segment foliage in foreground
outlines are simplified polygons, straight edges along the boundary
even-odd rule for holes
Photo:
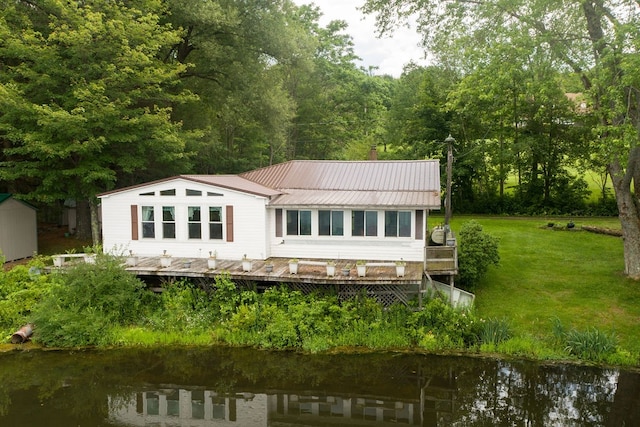
[[[35,274],[26,267],[17,267],[10,271],[0,273],[0,325],[5,337],[25,322],[35,322],[34,340],[46,346],[74,347],[83,346],[145,346],[183,344],[207,345],[217,343],[275,349],[290,349],[316,353],[344,347],[372,349],[417,349],[427,351],[481,351],[528,358],[561,360],[574,359],[604,363],[630,365],[638,364],[638,357],[619,347],[616,337],[591,327],[588,331],[566,330],[558,321],[552,322],[548,340],[515,334],[507,318],[481,320],[473,310],[452,308],[440,295],[432,295],[425,303],[423,310],[397,305],[386,309],[364,294],[353,300],[341,301],[334,295],[304,294],[281,287],[272,288],[262,293],[249,289],[240,289],[227,277],[218,277],[208,290],[187,281],[165,283],[166,292],[159,296],[144,290],[144,284],[123,269],[117,259],[99,256],[95,265],[81,263],[64,271],[46,275]]]
[[[144,284],[134,276],[123,269],[118,259],[108,256],[97,256],[96,264],[80,263],[75,266],[53,274],[51,285],[35,309],[31,319],[36,326],[37,332],[34,336],[38,342],[48,346],[75,347],[101,344],[110,327],[121,325],[133,325],[139,321],[146,302],[152,295],[144,289]]]

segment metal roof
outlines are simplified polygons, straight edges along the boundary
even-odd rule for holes
[[[432,209],[440,209],[440,173],[438,160],[400,161],[341,161],[295,160],[235,175],[180,175],[152,182],[116,190],[98,195],[103,196],[118,192],[176,179],[184,179],[204,184],[212,185],[270,198],[270,206],[348,206],[367,207],[371,206],[416,207]]]
[[[439,162],[435,160],[411,161],[328,161],[298,160],[284,163],[247,172],[239,175],[247,179],[268,187],[280,190],[283,194],[270,202],[270,206],[394,206],[440,208],[440,177]]]

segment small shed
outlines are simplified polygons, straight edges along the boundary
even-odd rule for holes
[[[4,193],[0,193],[0,250],[6,261],[12,261],[33,256],[34,252],[37,252],[37,222],[36,209],[32,206],[16,199],[10,194]]]

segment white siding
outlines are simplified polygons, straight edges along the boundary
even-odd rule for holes
[[[10,198],[0,204],[0,249],[6,261],[10,261],[30,257],[37,251],[37,221],[35,209],[28,206],[14,199]]]
[[[103,242],[105,251],[118,254],[126,254],[130,250],[141,256],[159,256],[165,251],[173,256],[184,257],[207,257],[210,251],[216,251],[220,259],[240,259],[246,254],[249,258],[262,259],[268,257],[264,226],[266,222],[266,198],[177,178],[178,179],[133,188],[102,196]],[[208,206],[218,206],[222,208],[223,220],[223,240],[208,239]],[[188,206],[200,206],[202,210],[202,239],[188,239]],[[176,238],[170,239],[162,238],[162,206],[175,206]],[[141,210],[142,206],[154,206],[156,238],[143,238],[141,224],[142,217]],[[233,206],[233,220],[234,238],[232,243],[227,241],[226,206]],[[138,214],[138,240],[132,240],[131,219],[131,205],[137,206]],[[203,191],[201,196],[186,196],[186,189]],[[176,190],[175,195],[160,196],[160,190]],[[216,196],[207,196],[207,192],[216,193]],[[154,191],[152,196],[140,195]]]

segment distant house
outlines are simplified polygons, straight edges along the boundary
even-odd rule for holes
[[[37,242],[37,223],[36,210],[33,206],[13,198],[11,194],[4,193],[0,193],[0,250],[6,261],[12,261],[33,256],[38,249]]]
[[[441,209],[439,164],[437,160],[407,161],[302,161],[287,162],[236,175],[181,175],[101,194],[103,241],[105,251],[125,253],[130,250],[141,256],[157,256],[165,252],[178,257],[207,257],[210,251],[225,259],[240,259],[245,255],[249,258],[262,260],[272,257],[318,259],[351,259],[423,261],[428,238],[427,220],[430,210]]]

